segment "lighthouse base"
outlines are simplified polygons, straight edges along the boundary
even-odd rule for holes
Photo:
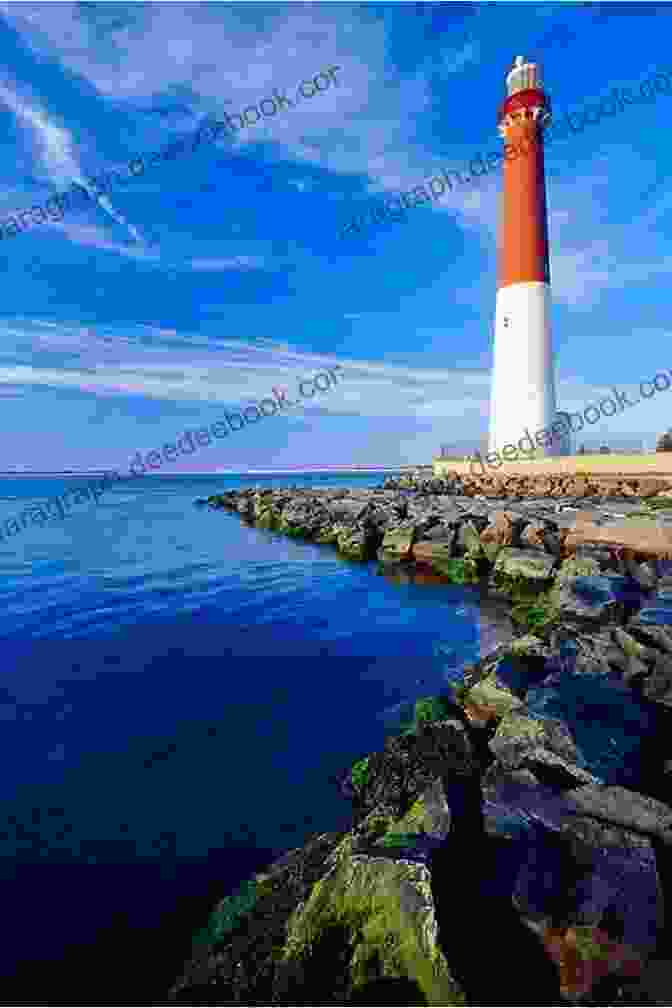
[[[570,449],[565,423],[556,412],[554,375],[550,328],[550,285],[544,281],[514,283],[502,288],[497,292],[490,426],[489,451],[496,452],[512,461],[516,458],[567,455]]]

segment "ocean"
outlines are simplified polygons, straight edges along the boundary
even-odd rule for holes
[[[97,506],[80,504],[63,520],[33,526],[0,544],[0,637],[2,641],[0,823],[4,939],[0,946],[3,999],[59,1004],[139,1004],[162,998],[190,952],[190,935],[205,924],[212,905],[245,878],[311,834],[346,826],[349,806],[336,787],[336,775],[398,728],[400,712],[418,697],[435,694],[485,647],[476,590],[379,574],[375,563],[360,564],[341,559],[333,547],[302,543],[243,525],[237,515],[194,506],[195,499],[242,486],[380,486],[382,474],[351,475],[154,477],[110,488]],[[24,477],[0,481],[0,521],[86,480]]]

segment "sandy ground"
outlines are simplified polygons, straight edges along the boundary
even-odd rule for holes
[[[661,452],[648,455],[598,455],[587,455],[541,459],[530,461],[505,462],[499,467],[476,463],[467,464],[462,460],[434,459],[434,470],[437,475],[450,470],[463,474],[480,475],[560,475],[584,473],[608,478],[618,476],[657,475],[672,477],[672,452]]]

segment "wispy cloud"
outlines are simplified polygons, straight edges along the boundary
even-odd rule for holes
[[[34,98],[30,100],[5,84],[0,84],[0,99],[15,115],[18,125],[28,132],[33,141],[36,157],[36,171],[59,189],[75,184],[80,185],[111,219],[125,228],[135,241],[141,243],[144,239],[138,230],[114,206],[108,196],[97,193],[83,176],[79,160],[74,152],[74,142],[71,132],[55,123]]]
[[[191,269],[195,271],[208,272],[217,272],[237,269],[242,270],[259,268],[263,268],[265,264],[264,260],[260,257],[246,256],[239,256],[234,258],[191,259],[188,264]]]

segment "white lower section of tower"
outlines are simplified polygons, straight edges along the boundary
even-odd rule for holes
[[[550,325],[550,284],[543,282],[517,282],[501,289],[497,292],[490,422],[489,450],[501,453],[505,445],[512,445],[519,449],[516,456],[508,450],[509,461],[530,457],[532,440],[538,455],[565,455],[569,453],[569,438],[556,436],[550,445],[539,444],[535,435],[544,429],[552,433],[552,424],[559,419],[556,410],[554,372]],[[542,433],[540,441],[549,440]]]

